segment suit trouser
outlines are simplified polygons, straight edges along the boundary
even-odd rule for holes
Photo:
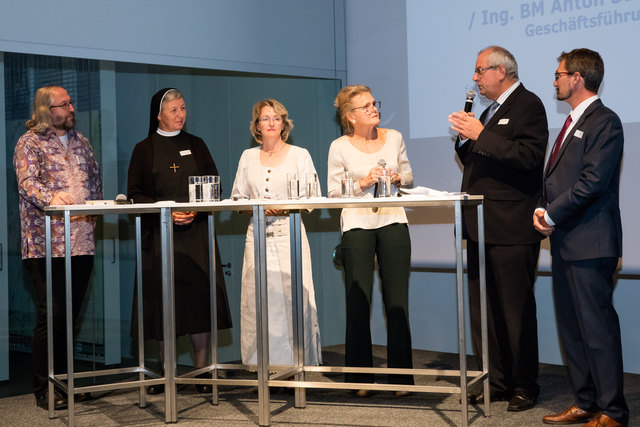
[[[374,265],[374,255],[377,259],[387,324],[387,366],[395,368],[412,368],[412,350],[408,311],[408,297],[411,244],[407,225],[396,223],[381,228],[368,230],[360,229],[349,230],[343,234],[341,243],[344,260],[347,317],[346,334],[346,350],[345,365],[355,367],[373,367],[373,362],[370,320]],[[373,382],[374,374],[346,374],[347,382]],[[389,375],[389,383],[413,384],[413,377],[408,375]]]
[[[47,391],[48,375],[46,280],[46,269],[45,258],[31,258],[23,260],[23,264],[28,271],[32,279],[34,300],[36,307],[36,324],[33,331],[32,358],[33,390],[35,395],[39,396]],[[65,275],[65,258],[52,258],[52,302],[53,324],[54,360],[54,374],[65,373],[67,364],[66,341],[66,320]],[[72,265],[72,315],[74,326],[80,312],[93,267],[94,257],[89,255],[71,257]]]
[[[613,277],[618,260],[614,257],[574,261],[566,261],[555,255],[552,259],[553,289],[558,330],[577,406],[585,410],[594,411],[603,410],[605,414],[620,422],[628,422],[629,410],[623,394],[623,367],[620,329],[618,316],[612,302],[613,290]]]
[[[540,388],[537,383],[539,366],[536,305],[534,292],[535,272],[539,254],[540,242],[532,244],[520,245],[485,245],[489,364],[490,383],[492,391],[509,393],[518,391],[537,396]],[[471,333],[474,352],[480,361],[482,353],[481,338],[479,276],[478,243],[467,239],[468,275]]]

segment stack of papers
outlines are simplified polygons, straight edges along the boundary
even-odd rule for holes
[[[433,197],[461,195],[465,193],[455,192],[450,192],[437,190],[422,186],[418,186],[413,188],[401,188],[398,190],[401,195],[427,196]]]

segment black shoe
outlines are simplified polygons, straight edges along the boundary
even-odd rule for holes
[[[518,412],[528,410],[533,408],[535,404],[536,400],[536,396],[530,395],[524,392],[516,391],[512,397],[509,401],[507,411]]]
[[[198,392],[201,393],[212,393],[212,385],[208,384],[196,384],[195,386]]]
[[[92,400],[92,396],[91,393],[90,393],[86,392],[88,393],[84,393],[76,394],[74,397],[74,402],[84,402]]]
[[[155,384],[157,385],[152,385],[147,387],[147,394],[151,395],[155,395],[164,393],[165,389],[164,384]]]
[[[212,393],[212,385],[210,384],[195,384],[195,387],[199,393]],[[210,373],[202,373],[204,374],[197,375],[196,378],[204,378],[211,379],[212,377]]]
[[[511,397],[511,393],[504,391],[491,391],[491,402],[504,401],[509,401]],[[469,399],[469,403],[474,404],[479,404],[484,403],[484,392],[480,391],[479,393],[475,394],[471,393],[468,397]]]
[[[68,405],[67,398],[61,394],[58,390],[54,390],[54,410],[60,410],[67,409]],[[41,394],[36,396],[36,402],[38,406],[48,411],[48,391]]]

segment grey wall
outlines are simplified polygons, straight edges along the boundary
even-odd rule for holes
[[[37,0],[28,2],[0,0],[0,51],[5,51],[154,64],[185,66],[212,69],[331,78],[340,78],[345,69],[343,46],[343,0],[245,0],[239,1],[217,0],[187,0],[179,2],[168,0],[126,0],[92,1],[61,0],[56,2]]]

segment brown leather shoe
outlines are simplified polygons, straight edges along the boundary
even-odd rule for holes
[[[584,425],[584,426],[589,427],[623,427],[627,424],[623,424],[615,420],[603,413],[600,414]]]
[[[565,411],[557,414],[553,414],[544,416],[542,421],[546,424],[556,424],[560,425],[565,424],[578,424],[587,422],[593,418],[597,417],[598,413],[594,412],[585,411],[581,409],[574,405]]]

